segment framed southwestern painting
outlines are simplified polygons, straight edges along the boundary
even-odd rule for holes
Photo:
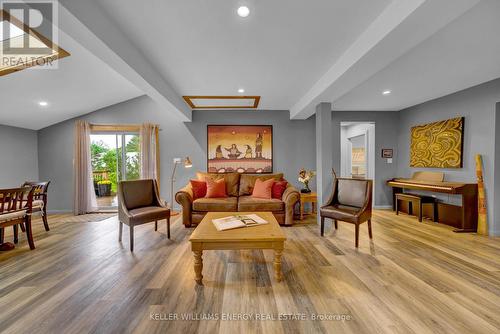
[[[226,173],[230,172],[249,173],[273,173],[273,129],[271,125],[207,125],[207,171],[215,173]]]
[[[462,168],[463,164],[463,147],[464,117],[460,117],[446,120],[413,127],[411,129],[410,160],[410,167],[449,168]]]

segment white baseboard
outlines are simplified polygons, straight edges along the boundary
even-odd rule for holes
[[[499,237],[500,235],[500,230],[494,230],[488,235],[494,237]]]
[[[64,214],[73,213],[73,211],[71,210],[47,210],[47,213],[50,214]]]
[[[374,209],[392,209],[392,205],[376,205],[375,204]]]

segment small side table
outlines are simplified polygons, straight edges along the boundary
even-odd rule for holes
[[[304,204],[309,202],[309,204],[310,202],[312,207],[311,214],[312,214],[316,213],[317,207],[317,193],[313,192],[309,193],[300,193],[300,220],[303,220],[304,212]]]

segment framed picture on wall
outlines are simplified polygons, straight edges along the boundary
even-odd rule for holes
[[[273,130],[272,125],[207,125],[207,171],[214,173],[227,173],[231,172],[248,173],[273,173]]]
[[[393,158],[393,149],[382,149],[382,152],[381,157],[384,158]]]

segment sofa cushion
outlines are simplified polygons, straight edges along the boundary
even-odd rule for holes
[[[193,194],[193,199],[202,198],[206,196],[207,190],[207,183],[206,181],[196,180],[190,180],[190,182]]]
[[[284,193],[287,187],[288,183],[287,181],[276,181],[273,183],[272,190],[272,198],[278,199],[282,199]]]
[[[207,212],[211,211],[214,212],[218,212],[231,211],[229,212],[237,211],[238,207],[238,197],[228,197],[226,198],[201,198],[194,200],[192,206],[194,211],[198,211]]]
[[[226,174],[197,172],[197,180],[205,181],[207,176],[215,180],[224,178],[226,185],[226,194],[229,196],[238,196],[238,191],[240,179],[240,173],[224,173]]]
[[[226,180],[222,179],[215,180],[209,177],[206,178],[207,189],[205,198],[223,198],[227,197],[226,190],[225,181]]]
[[[276,174],[245,174],[241,175],[240,179],[239,190],[239,196],[250,195],[252,194],[254,185],[257,179],[264,181],[271,179],[278,181],[282,180],[283,176],[283,173]]]
[[[257,198],[267,199],[271,199],[272,197],[272,189],[273,185],[276,181],[272,179],[271,179],[264,181],[260,180],[262,179],[257,179],[255,183],[254,188],[252,193],[252,197]]]
[[[283,201],[276,199],[265,199],[257,198],[250,196],[240,196],[238,200],[238,211],[242,212],[247,211],[255,211],[259,212],[268,211],[272,212],[279,211],[285,211],[285,204]]]

